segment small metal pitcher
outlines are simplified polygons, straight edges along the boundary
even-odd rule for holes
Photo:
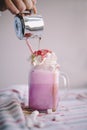
[[[32,37],[32,38],[37,37],[41,37],[44,27],[44,23],[43,19],[41,15],[31,14],[30,16],[30,13],[26,12],[18,14],[17,14],[14,19],[15,30],[17,37],[21,40],[26,39]]]

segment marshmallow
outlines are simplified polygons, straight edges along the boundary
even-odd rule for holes
[[[36,109],[35,112],[34,110],[30,116],[31,117],[33,121],[35,121],[37,117],[39,114],[39,113]]]
[[[39,111],[36,110],[32,112],[33,115],[38,116],[39,115]]]
[[[43,122],[38,120],[37,117],[39,114],[39,112],[37,111],[33,111],[31,115],[29,115],[26,119],[26,123],[28,128],[38,127],[39,128],[43,128],[45,125]]]
[[[52,114],[52,112],[53,114],[52,109],[48,109],[47,112],[48,114]]]
[[[28,128],[32,128],[34,125],[34,124],[31,118],[27,118],[26,121],[26,123]]]

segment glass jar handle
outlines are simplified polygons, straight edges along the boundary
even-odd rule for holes
[[[66,99],[68,95],[69,89],[69,78],[67,74],[63,72],[60,72],[60,76],[59,77],[63,79],[64,86],[66,90],[67,91],[62,93],[64,93],[62,97],[62,99]],[[61,101],[61,97],[60,95],[60,99]],[[61,95],[63,94],[61,93],[60,93]]]

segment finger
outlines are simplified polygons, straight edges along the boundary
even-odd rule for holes
[[[37,9],[35,5],[34,5],[33,9],[35,14],[37,13]]]
[[[29,10],[33,9],[33,4],[31,0],[23,0],[24,4],[26,5],[26,9]]]
[[[37,0],[32,0],[33,4],[36,4]]]
[[[19,12],[19,10],[15,7],[14,3],[10,0],[5,0],[5,2],[7,9],[8,9],[14,14],[18,14]]]
[[[35,7],[36,1],[37,0],[23,0],[26,6],[26,9],[29,10],[33,9],[33,11],[36,15],[37,11],[36,6]]]
[[[36,15],[37,12],[36,3],[37,1],[36,0],[32,0],[33,4],[33,10]]]
[[[26,6],[22,0],[12,0],[14,4],[20,12],[24,12],[22,11],[26,10]]]

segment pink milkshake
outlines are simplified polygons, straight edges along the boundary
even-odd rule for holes
[[[58,79],[59,73],[58,68],[57,59],[56,55],[52,52],[47,50],[41,50],[34,52],[34,55],[33,53],[31,60],[33,61],[31,61],[33,66],[29,76],[29,81],[30,79],[29,84],[29,107],[34,110],[43,110],[52,109],[54,112],[57,108],[58,104],[58,91],[59,77]]]

